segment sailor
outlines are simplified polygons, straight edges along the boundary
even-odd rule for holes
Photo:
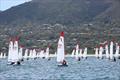
[[[64,60],[63,59],[62,65],[67,65],[67,62]]]
[[[14,63],[16,62],[11,62],[11,64],[10,65],[16,64]]]
[[[78,61],[80,61],[80,57],[78,57]]]
[[[48,58],[48,61],[52,59]]]
[[[20,65],[20,61],[19,62],[18,60],[17,65]]]
[[[116,62],[116,58],[114,56],[113,61]]]

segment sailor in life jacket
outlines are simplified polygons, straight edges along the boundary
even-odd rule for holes
[[[62,65],[67,65],[67,62],[64,60],[63,59]]]

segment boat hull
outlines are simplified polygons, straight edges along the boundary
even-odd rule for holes
[[[68,67],[68,65],[67,64],[63,65],[64,64],[59,64],[56,66],[61,67]]]

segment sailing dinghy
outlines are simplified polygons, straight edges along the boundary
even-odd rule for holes
[[[87,47],[85,47],[83,54],[83,58],[86,59],[87,59]]]
[[[108,44],[106,42],[105,47],[106,58],[109,59],[109,55]]]
[[[99,52],[99,58],[102,59],[103,59],[103,53],[104,49],[103,51],[103,45],[100,45]]]
[[[99,52],[98,45],[95,49],[95,57],[98,58],[99,58]]]
[[[26,59],[28,60],[28,49],[25,50],[24,59]]]
[[[116,48],[115,57],[119,59],[119,51],[120,45],[119,47],[118,43],[116,43]]]
[[[66,61],[65,58],[64,43],[64,32],[61,32],[60,35],[59,41],[58,41],[57,54],[57,62],[59,63],[58,66],[63,67],[61,66],[65,67],[63,66],[68,66]]]
[[[22,56],[23,52],[23,47],[21,45],[18,53],[19,53],[19,60],[22,61],[23,61],[23,54]]]
[[[13,65],[20,65],[19,55],[18,50],[18,40],[16,39],[14,43],[13,52],[13,56],[12,54],[13,58],[12,57],[13,60],[11,61],[15,64]]]
[[[45,58],[49,60],[50,60],[49,53],[49,45],[46,49],[46,51]]]
[[[75,56],[76,60],[80,61],[79,52],[79,45],[77,43],[76,48]]]
[[[71,56],[72,57],[76,56],[75,55],[75,49],[73,49]]]
[[[20,65],[19,57],[18,50],[18,40],[17,39],[14,41],[10,41],[9,45],[8,56],[8,64],[15,65]]]

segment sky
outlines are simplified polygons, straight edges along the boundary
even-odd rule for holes
[[[32,1],[30,0],[0,0],[0,10],[3,11],[8,9],[14,6],[16,6],[25,2]]]

